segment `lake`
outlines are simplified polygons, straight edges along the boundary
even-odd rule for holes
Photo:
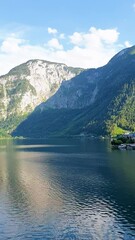
[[[126,151],[112,150],[109,141],[96,139],[83,139],[40,139],[26,140],[0,141],[0,239],[3,240],[11,239],[16,240],[29,239],[36,240],[40,239],[75,240],[117,240],[122,239],[127,240],[131,240],[135,239],[135,151]]]

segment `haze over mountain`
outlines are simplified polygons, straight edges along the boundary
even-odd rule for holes
[[[72,135],[84,135],[93,134],[100,135],[111,134],[117,131],[129,130],[131,131],[135,130],[135,46],[125,49],[117,54],[104,66],[97,69],[90,69],[84,71],[69,81],[63,82],[57,92],[45,102],[39,105],[35,110],[26,120],[21,123],[13,133],[13,136],[38,137]]]

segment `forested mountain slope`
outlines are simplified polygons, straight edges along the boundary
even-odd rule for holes
[[[33,113],[23,122],[21,123],[13,133],[14,136],[35,137],[57,136],[82,134],[85,135],[91,134],[102,135],[111,134],[118,131],[128,130],[131,131],[135,130],[135,46],[122,50],[109,61],[107,65],[97,69],[90,69],[83,72],[69,81],[63,83],[55,95],[37,107]]]

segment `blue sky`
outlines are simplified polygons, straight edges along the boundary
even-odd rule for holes
[[[135,0],[115,0],[111,1],[105,0],[78,0],[29,0],[0,0],[0,7],[1,12],[0,19],[0,75],[5,73],[15,66],[30,59],[37,58],[59,62],[63,62],[71,66],[77,66],[86,68],[102,66],[115,54],[123,48],[134,45],[135,41],[134,27],[135,17]]]

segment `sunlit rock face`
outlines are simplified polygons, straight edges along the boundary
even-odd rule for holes
[[[46,101],[40,104],[27,119],[20,124],[12,134],[13,136],[34,137],[38,137],[43,138],[47,136],[57,136],[88,135],[116,135],[119,130],[132,132],[135,128],[135,50],[135,46],[123,50],[114,56],[105,66],[95,69],[89,69],[85,70],[75,77],[68,81],[63,81],[57,92]]]
[[[63,81],[69,80],[78,74],[82,71],[82,69],[69,67],[64,64],[59,63],[55,63],[42,60],[31,60],[14,68],[5,75],[0,77],[0,120],[7,120],[10,116],[15,115],[21,116],[22,115],[26,115],[32,111],[37,105],[51,97],[58,89]]]

